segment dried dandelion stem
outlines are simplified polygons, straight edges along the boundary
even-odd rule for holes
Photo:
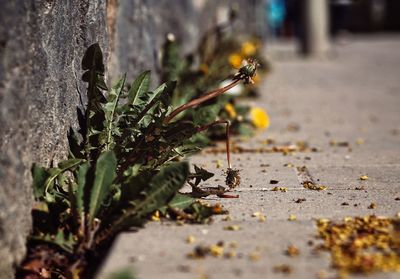
[[[215,89],[198,98],[188,102],[188,103],[184,104],[177,108],[173,111],[165,118],[164,123],[164,124],[168,124],[173,118],[181,112],[190,108],[193,107],[197,106],[202,103],[218,96],[224,93],[235,86],[239,83],[241,79],[237,78],[235,78],[231,83],[226,86],[221,88]]]
[[[228,120],[218,120],[211,123],[198,128],[198,132],[200,132],[206,130],[211,127],[220,124],[226,124],[226,150],[227,156],[228,168],[230,169],[232,168],[230,158],[230,121]]]

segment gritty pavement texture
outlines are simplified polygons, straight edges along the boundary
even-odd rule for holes
[[[207,198],[212,202],[221,202],[230,212],[231,220],[227,221],[218,215],[212,225],[189,225],[179,226],[171,222],[151,222],[137,232],[125,232],[118,236],[97,278],[106,278],[113,272],[126,268],[134,270],[138,278],[146,279],[155,278],[318,278],[318,274],[326,273],[330,279],[337,273],[330,266],[330,256],[326,251],[316,254],[312,252],[313,247],[321,241],[316,238],[315,219],[320,218],[330,218],[338,221],[347,216],[359,216],[373,214],[394,217],[400,209],[400,170],[400,37],[355,37],[347,45],[335,47],[328,59],[306,60],[293,57],[274,61],[272,71],[262,85],[262,96],[253,103],[269,111],[272,126],[266,131],[258,134],[250,140],[236,144],[248,147],[269,147],[264,142],[267,138],[276,140],[275,145],[304,141],[318,152],[305,151],[286,155],[279,153],[251,153],[233,154],[234,167],[241,169],[242,183],[238,189],[239,199]],[[227,247],[231,241],[237,242],[237,257],[232,259],[208,257],[204,259],[188,259],[187,254],[192,251],[196,244],[215,244],[222,240]],[[216,169],[216,160],[222,160],[226,167],[225,154],[199,154],[190,160],[217,173],[206,185],[215,186],[223,183],[222,168]],[[327,186],[326,191],[313,191],[303,188],[302,181],[312,179],[318,184]],[[284,252],[291,243],[301,250],[298,257],[288,257]],[[282,264],[290,265],[293,272],[286,274],[274,272],[274,266]],[[400,278],[398,273],[376,273],[367,278]],[[261,222],[251,215],[255,212],[264,212],[267,221]],[[228,225],[238,225],[241,229],[237,231],[223,230]],[[270,191],[275,186],[288,188],[287,192]],[[184,241],[190,235],[196,238],[192,245]],[[307,167],[307,173],[296,170],[303,166]],[[288,221],[290,214],[296,215],[296,220]],[[367,175],[369,180],[359,180],[361,175]],[[271,185],[269,180],[278,180],[279,184]],[[368,208],[371,203],[377,204],[375,209]],[[296,203],[299,198],[306,201]]]

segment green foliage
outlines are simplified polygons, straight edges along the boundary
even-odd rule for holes
[[[116,158],[113,151],[107,151],[102,153],[96,163],[96,166],[93,184],[91,188],[89,208],[88,212],[89,222],[93,222],[93,219],[98,216],[98,212],[103,204],[105,199],[110,191],[111,186],[116,175],[116,171],[117,163]]]
[[[178,85],[172,97],[172,104],[174,107],[179,106],[199,97],[205,92],[218,88],[227,81],[234,75],[236,70],[228,62],[232,53],[241,59],[251,58],[242,53],[243,46],[240,39],[230,31],[235,19],[235,15],[226,22],[220,24],[207,31],[201,39],[195,51],[184,56],[182,54],[180,41],[169,34],[163,47],[162,70],[162,80],[166,81],[172,79],[177,80]],[[188,110],[178,116],[180,119],[192,121],[198,125],[202,125],[210,123],[218,118],[225,119],[229,119],[231,124],[230,129],[231,133],[243,135],[251,135],[254,129],[249,116],[249,107],[238,107],[234,99],[238,96],[228,95],[224,95],[207,102],[204,106],[197,108]],[[241,96],[257,96],[258,94],[255,86],[242,87],[239,91]],[[223,130],[219,127],[214,127],[205,134],[210,138],[220,138],[225,136]],[[267,70],[268,64],[263,58],[257,49],[253,55],[261,63],[263,68]],[[229,103],[237,113],[231,114],[226,112],[225,107]],[[250,40],[248,43],[255,47],[257,44]]]
[[[33,210],[34,226],[31,241],[48,244],[58,248],[71,261],[69,266],[84,265],[88,256],[105,244],[109,243],[117,233],[130,227],[142,225],[156,209],[165,212],[170,208],[189,209],[198,215],[195,220],[202,221],[212,215],[201,213],[202,206],[193,199],[178,193],[188,179],[195,178],[197,184],[214,175],[195,166],[195,173],[190,175],[188,162],[173,162],[178,158],[198,150],[202,147],[195,142],[201,142],[197,134],[199,127],[207,121],[212,121],[219,109],[218,105],[213,105],[213,113],[209,115],[210,109],[199,109],[195,115],[196,121],[177,121],[169,123],[165,121],[173,106],[172,96],[176,86],[176,82],[167,81],[154,90],[149,90],[150,78],[150,71],[142,72],[128,87],[124,75],[109,91],[104,81],[104,69],[102,51],[97,43],[88,48],[81,63],[84,73],[82,78],[87,84],[87,93],[88,101],[86,110],[80,117],[81,126],[79,131],[71,130],[69,134],[70,150],[70,158],[59,163],[57,167],[45,168],[36,165],[32,167],[34,197],[37,203]]]
[[[144,222],[144,218],[154,211],[164,206],[185,183],[189,173],[189,168],[187,162],[181,162],[168,165],[162,169],[153,177],[148,181],[142,181],[147,184],[138,187],[143,189],[146,186],[146,191],[139,194],[135,199],[131,199],[128,205],[123,207],[122,210],[123,214],[119,214],[119,217],[114,221],[109,222],[111,223],[108,233],[112,233],[133,225],[139,225]]]

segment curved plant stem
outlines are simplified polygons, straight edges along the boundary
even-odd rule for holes
[[[230,127],[230,121],[228,120],[218,120],[211,123],[201,127],[199,127],[197,131],[200,132],[206,130],[211,127],[220,124],[226,124],[226,150],[227,156],[228,168],[231,169],[232,167],[230,159],[230,131],[229,133]]]
[[[231,83],[224,87],[213,90],[200,97],[189,102],[177,108],[168,115],[164,120],[164,124],[168,124],[173,118],[181,112],[188,109],[192,107],[194,107],[206,101],[216,97],[222,94],[235,86],[240,82],[240,78],[235,78]]]

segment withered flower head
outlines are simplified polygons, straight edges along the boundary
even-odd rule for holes
[[[243,65],[239,70],[237,74],[235,74],[234,78],[244,80],[245,83],[253,83],[255,82],[251,79],[256,75],[256,71],[257,69],[260,65],[257,60],[253,59],[254,58],[250,58],[246,60],[245,59]]]
[[[238,187],[236,186],[240,185],[241,178],[240,177],[239,170],[230,168],[228,168],[226,172],[226,178],[225,182],[228,187],[232,189]]]

